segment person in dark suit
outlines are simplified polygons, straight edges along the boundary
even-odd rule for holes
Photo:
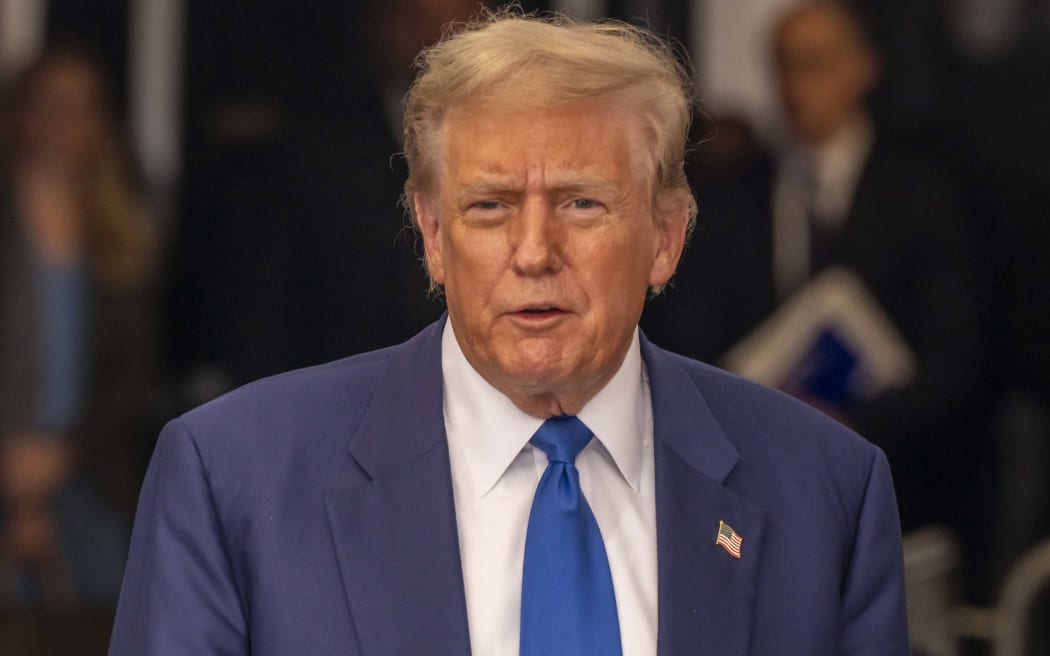
[[[758,157],[732,177],[701,184],[699,193],[705,221],[676,281],[678,289],[651,304],[643,324],[650,336],[672,349],[715,362],[817,275],[833,267],[845,267],[859,278],[911,350],[916,362],[915,375],[905,384],[841,407],[823,407],[853,425],[887,452],[895,475],[905,529],[943,518],[943,508],[959,507],[959,489],[972,489],[979,480],[970,463],[977,438],[972,410],[978,406],[978,312],[975,266],[964,229],[967,223],[952,179],[930,157],[876,129],[863,107],[878,77],[878,61],[856,19],[838,2],[809,2],[790,10],[777,25],[775,46],[784,107],[793,139],[777,158]]]
[[[143,491],[110,654],[184,654],[656,654],[791,655],[907,654],[900,537],[890,473],[882,453],[854,433],[792,398],[655,347],[636,329],[645,298],[671,280],[696,211],[682,166],[690,111],[688,76],[671,48],[644,30],[618,23],[589,24],[506,11],[461,26],[425,52],[406,100],[407,205],[424,243],[428,273],[447,301],[447,315],[403,344],[251,384],[170,422],[161,436]]]
[[[442,304],[426,295],[427,281],[420,259],[421,249],[398,204],[407,172],[401,155],[401,100],[412,79],[412,61],[421,48],[439,40],[443,24],[468,18],[480,5],[474,0],[369,0],[344,6],[312,21],[330,26],[314,44],[296,46],[297,75],[293,92],[283,101],[269,142],[230,150],[230,158],[191,168],[192,179],[201,181],[181,232],[183,256],[176,259],[177,359],[191,382],[205,372],[218,385],[239,384],[281,371],[330,361],[346,353],[368,351],[409,337],[442,315]],[[382,314],[361,322],[362,310],[382,307]],[[216,177],[229,183],[215,185]]]

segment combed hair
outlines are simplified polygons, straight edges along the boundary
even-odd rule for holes
[[[404,196],[414,227],[419,228],[412,201],[413,194],[434,192],[444,120],[450,111],[493,103],[530,110],[594,99],[608,99],[635,110],[646,130],[653,202],[658,208],[688,208],[690,230],[695,220],[696,206],[684,172],[684,158],[691,114],[692,80],[673,46],[648,31],[620,22],[581,23],[559,14],[523,14],[518,8],[482,13],[476,20],[450,27],[440,42],[424,50],[416,60],[418,74],[405,99],[404,149],[409,169]]]

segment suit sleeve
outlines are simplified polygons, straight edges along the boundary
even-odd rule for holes
[[[173,420],[162,432],[141,492],[128,562],[109,651],[110,656],[234,656],[249,654],[244,605],[235,582],[220,524],[200,453],[187,427],[179,420]]]
[[[907,656],[909,652],[904,585],[901,535],[892,481],[885,455],[879,449],[873,459],[866,490],[858,516],[849,568],[843,580],[841,654],[850,656]]]

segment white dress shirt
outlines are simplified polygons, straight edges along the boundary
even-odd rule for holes
[[[781,161],[775,185],[773,200],[773,240],[775,285],[779,296],[787,296],[805,282],[813,273],[809,270],[809,220],[817,220],[825,227],[837,230],[845,223],[854,200],[856,189],[874,142],[874,130],[867,116],[860,114],[848,121],[825,143],[815,146],[798,146],[788,151]]]
[[[446,322],[442,343],[443,397],[472,653],[478,656],[517,656],[519,652],[520,608],[523,559],[528,520],[535,491],[547,463],[546,454],[527,443],[544,421],[526,414],[479,375],[466,359],[457,342],[450,322]],[[576,460],[581,486],[603,535],[613,580],[624,656],[656,656],[657,634],[657,560],[652,408],[637,330],[624,361],[612,379],[577,415],[596,435]]]

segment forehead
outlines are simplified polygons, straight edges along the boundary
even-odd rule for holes
[[[99,85],[98,75],[90,64],[69,57],[59,57],[43,65],[36,75],[36,85],[62,85],[77,86],[93,89]]]
[[[445,119],[442,137],[444,174],[458,184],[473,177],[496,178],[520,184],[541,179],[551,184],[563,178],[595,176],[618,184],[631,184],[645,178],[644,153],[640,118],[624,107],[612,102],[586,101],[545,108],[520,108],[494,104],[479,105],[455,110]]]
[[[821,6],[801,9],[796,13],[786,18],[780,26],[777,41],[777,49],[781,56],[790,56],[795,53],[834,48],[841,49],[857,45],[859,38],[849,18],[839,10],[831,7]]]

